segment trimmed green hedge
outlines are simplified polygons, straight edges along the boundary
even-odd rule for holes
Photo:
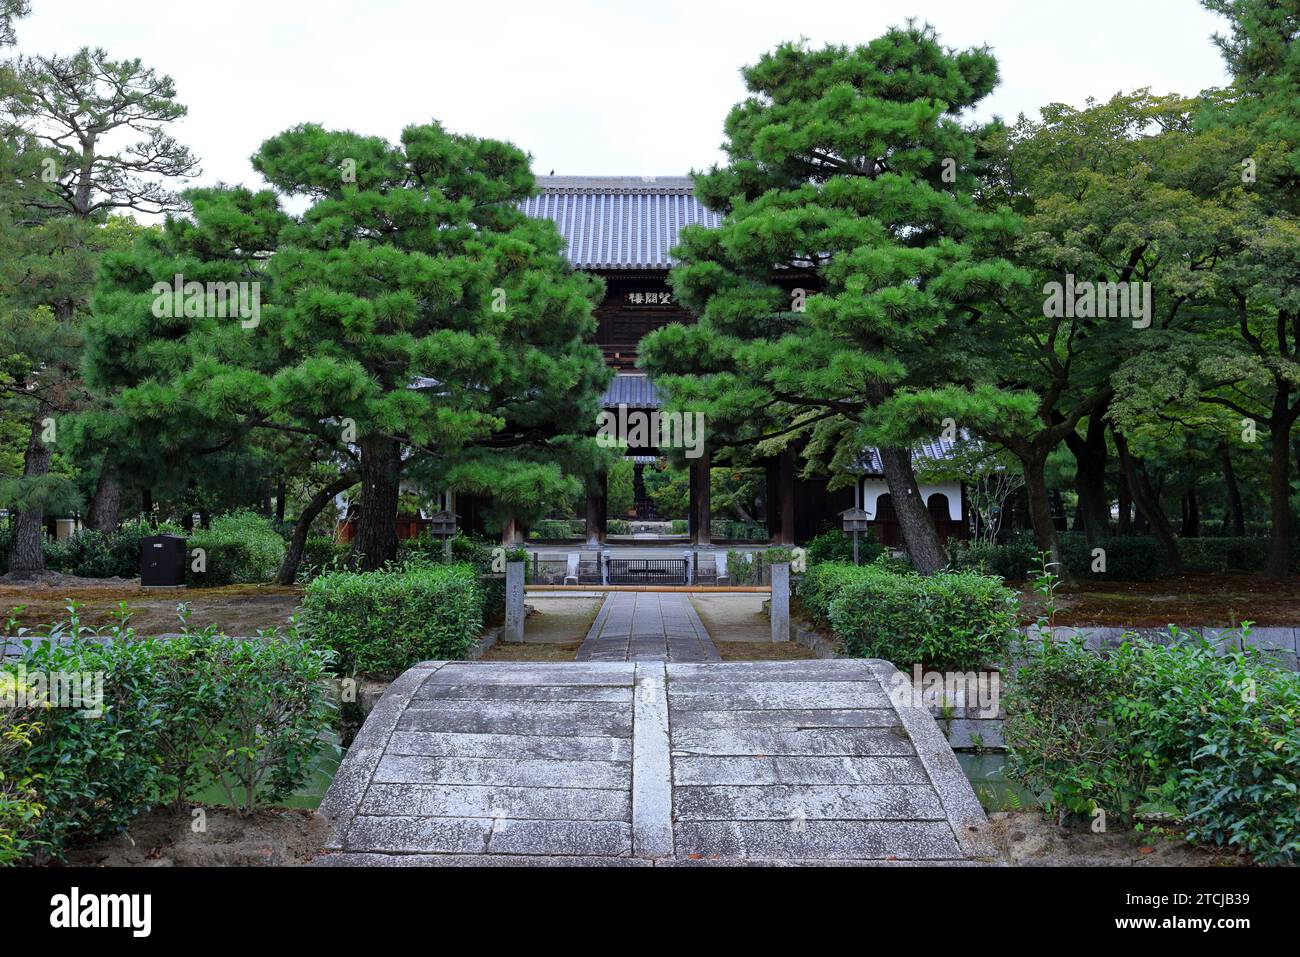
[[[45,541],[44,548],[46,565],[49,569],[76,576],[95,578],[119,577],[129,579],[140,575],[141,544],[144,538],[161,534],[184,534],[179,525],[166,522],[156,524],[140,520],[125,522],[119,529],[109,533],[88,529],[77,533],[62,541]]]
[[[187,545],[187,582],[192,585],[208,587],[235,584],[268,582],[273,579],[283,560],[286,549],[285,542],[268,519],[247,510],[238,510],[213,518],[208,529],[196,529],[189,535]],[[204,549],[205,571],[197,573],[193,568],[194,549]]]
[[[797,582],[796,593],[800,601],[821,625],[829,627],[829,612],[831,600],[852,581],[860,579],[867,571],[868,566],[854,566],[850,563],[840,562],[822,562],[817,564],[809,563],[808,569]]]
[[[554,540],[563,541],[583,538],[585,534],[585,521],[576,519],[544,519],[537,522],[530,530],[530,537],[542,540]]]
[[[1162,552],[1156,539],[1149,536],[1122,536],[1103,539],[1098,546],[1105,550],[1105,572],[1094,572],[1092,550],[1082,533],[1066,532],[1059,535],[1062,559],[1074,578],[1079,580],[1132,581],[1150,581],[1167,571]],[[971,543],[952,543],[949,548],[949,558],[953,568],[980,571],[1010,581],[1024,581],[1039,568],[1038,550],[1030,533],[1021,533],[1005,544]]]
[[[1005,544],[962,542],[953,541],[949,543],[948,552],[950,567],[960,570],[972,570],[995,576],[1007,581],[1025,581],[1030,573],[1038,568],[1037,552],[1032,541],[1016,541]]]
[[[710,534],[712,538],[722,540],[741,541],[766,542],[769,537],[766,525],[757,523],[729,520],[710,521]]]
[[[179,525],[170,522],[154,523],[138,520],[125,523],[121,528],[109,533],[86,529],[62,541],[46,541],[43,546],[47,568],[67,574],[92,578],[134,578],[140,575],[141,543],[147,537],[162,534],[187,536],[186,568],[187,584],[198,587],[267,582],[273,579],[283,559],[286,547],[284,540],[270,520],[249,510],[238,510],[213,518],[208,529],[196,529],[187,534]],[[193,552],[197,547],[204,550],[205,571],[195,572]],[[7,525],[0,533],[7,547]]]
[[[1266,536],[1244,537],[1217,537],[1184,538],[1178,540],[1178,549],[1186,571],[1215,573],[1230,572],[1255,572],[1263,569],[1271,549],[1270,539]],[[1291,547],[1291,569],[1300,572],[1300,532],[1293,536]]]
[[[1137,582],[1152,581],[1168,571],[1160,545],[1153,536],[1124,536],[1102,539],[1096,546],[1090,547],[1081,532],[1069,532],[1060,534],[1062,560],[1077,580],[1130,581]],[[1091,569],[1094,562],[1092,554],[1094,547],[1101,547],[1105,553],[1105,572],[1095,572]]]
[[[337,541],[330,536],[309,536],[305,541],[297,577],[299,583],[305,583],[321,574],[344,569],[351,549],[350,543]]]
[[[853,557],[853,547],[852,534],[833,530],[816,536],[805,545],[807,564],[812,565],[828,562],[852,563]],[[885,548],[870,531],[859,532],[859,561],[864,564],[869,564],[885,552]]]
[[[484,599],[475,568],[467,563],[440,565],[411,563],[405,566],[360,574],[345,572],[328,573],[315,578],[305,590],[303,609],[303,629],[313,640],[336,653],[335,664],[342,674],[367,674],[392,678],[420,661],[463,658],[482,632]]]
[[[1284,671],[1252,649],[1222,655],[1213,643],[1175,633],[1173,645],[1134,641],[1103,657],[1073,642],[1030,642],[1026,660],[1007,675],[1005,737],[1009,749],[1007,774],[1040,797],[1047,809],[1087,817],[1099,809],[1124,823],[1145,812],[1172,814],[1184,823],[1189,840],[1235,848],[1266,864],[1300,864],[1300,675]]]
[[[965,670],[992,665],[999,660],[1016,631],[1018,606],[1015,594],[997,579],[971,572],[945,572],[930,576],[892,570],[882,565],[856,566],[824,563],[808,570],[799,586],[799,598],[813,613],[827,622],[842,652],[851,657],[884,658],[905,669],[919,663],[930,668]]]
[[[7,723],[35,729],[20,746],[4,746],[3,781],[31,782],[41,806],[39,815],[21,820],[0,812],[0,847],[8,845],[24,856],[61,859],[72,840],[123,831],[136,816],[165,801],[185,799],[201,781],[221,782],[234,810],[247,814],[261,804],[285,797],[306,779],[321,735],[331,725],[335,710],[325,679],[328,655],[293,637],[269,633],[254,639],[230,638],[209,629],[169,639],[138,639],[125,620],[102,633],[103,644],[74,617],[68,622],[37,631],[36,637],[72,639],[69,643],[33,641],[23,656],[0,665],[0,683],[11,690],[22,685],[30,695],[42,689],[31,680],[39,672],[48,695],[55,674],[80,676],[78,688],[90,693],[91,701],[27,700],[27,707],[7,709]],[[102,700],[94,701],[96,688],[102,688]]]

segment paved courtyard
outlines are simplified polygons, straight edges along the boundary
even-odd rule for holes
[[[591,660],[566,664],[430,662],[406,671],[378,703],[349,751],[321,807],[334,828],[322,865],[814,863],[965,862],[987,856],[971,830],[986,820],[950,748],[926,710],[898,706],[883,690],[895,671],[886,661],[848,660],[732,663],[649,660],[608,662]],[[623,610],[635,622],[636,603],[622,602]]]

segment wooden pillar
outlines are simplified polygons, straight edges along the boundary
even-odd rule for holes
[[[781,453],[779,463],[780,509],[780,527],[777,545],[795,545],[795,533],[794,454],[793,450],[787,449]]]
[[[586,524],[585,529],[587,547],[601,547],[606,543],[607,535],[607,474],[603,471],[587,481],[586,514]]]
[[[710,521],[711,517],[710,452],[705,446],[700,457],[690,463],[690,522],[691,544],[702,547],[711,547]]]
[[[779,538],[781,521],[780,509],[781,500],[779,478],[779,461],[775,459],[768,459],[764,461],[765,494],[765,520],[768,534],[769,542],[776,544]]]

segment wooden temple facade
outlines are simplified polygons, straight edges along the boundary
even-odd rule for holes
[[[719,226],[721,218],[696,201],[690,177],[551,177],[538,177],[541,194],[523,203],[526,214],[552,219],[567,242],[572,267],[602,276],[606,284],[606,298],[596,310],[598,343],[615,375],[603,398],[604,407],[651,411],[660,407],[660,395],[653,382],[635,368],[639,343],[646,334],[669,323],[693,323],[696,318],[676,301],[667,280],[679,234],[686,225]],[[840,523],[839,513],[858,504],[873,516],[873,530],[886,545],[900,542],[878,460],[867,449],[857,486],[829,492],[826,479],[805,480],[796,476],[796,452],[790,451],[762,463],[766,475],[764,519],[773,544],[796,544]],[[710,463],[713,451],[706,443],[702,457],[690,460],[690,503],[688,521],[691,544],[704,547],[711,545]],[[961,487],[955,484],[950,488],[922,488],[942,538],[965,537],[965,507]],[[586,516],[586,545],[598,548],[606,543],[606,490],[603,478],[589,483]],[[655,461],[656,448],[630,449],[636,463],[636,485],[641,509],[645,504],[641,471]],[[458,495],[456,504],[464,528],[479,525],[475,504]],[[507,529],[506,540],[519,540],[522,529]],[[939,443],[921,453],[943,454]]]

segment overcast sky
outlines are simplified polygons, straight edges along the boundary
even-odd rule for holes
[[[175,132],[203,161],[201,181],[260,183],[247,158],[270,135],[306,120],[394,138],[406,124],[437,118],[453,131],[508,139],[532,153],[537,174],[678,175],[717,161],[723,117],[743,93],[738,69],[781,41],[805,36],[815,44],[866,42],[911,14],[933,23],[949,47],[989,44],[999,59],[1001,83],[979,115],[1031,113],[1053,100],[1075,104],[1139,87],[1188,93],[1226,82],[1224,67],[1210,39],[1219,22],[1194,0],[800,0],[543,0],[537,3],[508,0],[200,0],[33,0],[33,14],[18,24],[20,53],[69,53],[83,45],[103,46],[114,58],[136,57],[174,78],[189,115]]]

